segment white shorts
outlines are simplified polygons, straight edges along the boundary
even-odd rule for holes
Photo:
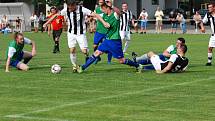
[[[130,31],[120,31],[120,35],[122,41],[123,40],[129,41],[130,39]]]
[[[76,47],[77,42],[78,43],[80,48],[83,49],[87,49],[88,47],[88,42],[85,34],[77,35],[72,34],[68,32],[67,34],[68,40],[68,44],[69,48],[72,48]]]
[[[157,70],[161,70],[161,63],[166,63],[160,59],[158,55],[155,55],[150,58],[152,64],[156,71]]]
[[[215,36],[211,36],[209,43],[209,47],[215,47]]]

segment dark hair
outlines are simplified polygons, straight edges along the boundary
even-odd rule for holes
[[[180,46],[180,48],[183,52],[185,54],[186,53],[188,49],[186,45],[187,44],[184,44]]]
[[[178,38],[177,40],[181,41],[184,45],[185,43],[185,39],[183,38]]]
[[[52,9],[57,10],[57,7],[53,6],[50,8],[50,12]]]
[[[17,31],[14,35],[14,37],[15,41],[17,37],[20,36],[24,36],[22,33],[18,32]]]
[[[142,10],[146,10],[144,7]]]
[[[124,4],[128,5],[128,3],[124,2],[122,2],[122,6]]]
[[[215,1],[211,1],[208,5],[213,5],[211,6],[215,7]]]
[[[105,7],[106,8],[112,9],[113,8],[105,3],[101,5],[101,8]]]
[[[76,5],[77,3],[77,1],[75,0],[68,0],[66,1],[67,5]]]

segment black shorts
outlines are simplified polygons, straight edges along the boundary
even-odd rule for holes
[[[58,30],[53,30],[53,37],[54,41],[57,37],[59,38],[60,37],[62,33],[62,29]]]

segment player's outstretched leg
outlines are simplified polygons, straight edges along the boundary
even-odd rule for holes
[[[107,55],[108,60],[108,64],[111,64],[112,58],[112,53],[108,53],[108,57]]]

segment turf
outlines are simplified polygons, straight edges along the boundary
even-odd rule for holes
[[[133,51],[142,54],[152,50],[156,52],[161,52],[171,44],[174,44],[177,37],[184,37],[188,46],[188,51],[187,56],[190,62],[187,72],[178,74],[167,74],[159,75],[152,71],[146,71],[141,74],[136,73],[134,68],[125,65],[121,65],[114,59],[112,65],[107,64],[106,54],[102,56],[102,62],[96,65],[92,65],[87,71],[81,74],[72,73],[72,70],[67,45],[66,34],[63,34],[61,44],[61,54],[51,54],[53,45],[51,38],[46,34],[36,33],[25,33],[26,36],[36,41],[37,47],[37,56],[31,61],[30,66],[31,70],[28,72],[22,72],[12,68],[10,73],[4,73],[5,57],[5,51],[9,42],[12,38],[12,35],[0,35],[0,56],[1,60],[0,67],[0,120],[3,121],[144,121],[211,121],[215,120],[215,85],[214,66],[209,67],[204,66],[207,61],[207,48],[209,35],[190,35],[150,34],[144,35],[132,34],[132,42],[129,48],[129,54]],[[62,73],[57,75],[50,73],[50,67],[54,64],[60,64],[62,67]],[[79,64],[84,64],[84,57],[78,49],[78,60]],[[88,38],[91,52],[92,54],[92,34],[88,34]],[[31,49],[26,45],[25,50]],[[125,57],[131,58],[129,55]]]

